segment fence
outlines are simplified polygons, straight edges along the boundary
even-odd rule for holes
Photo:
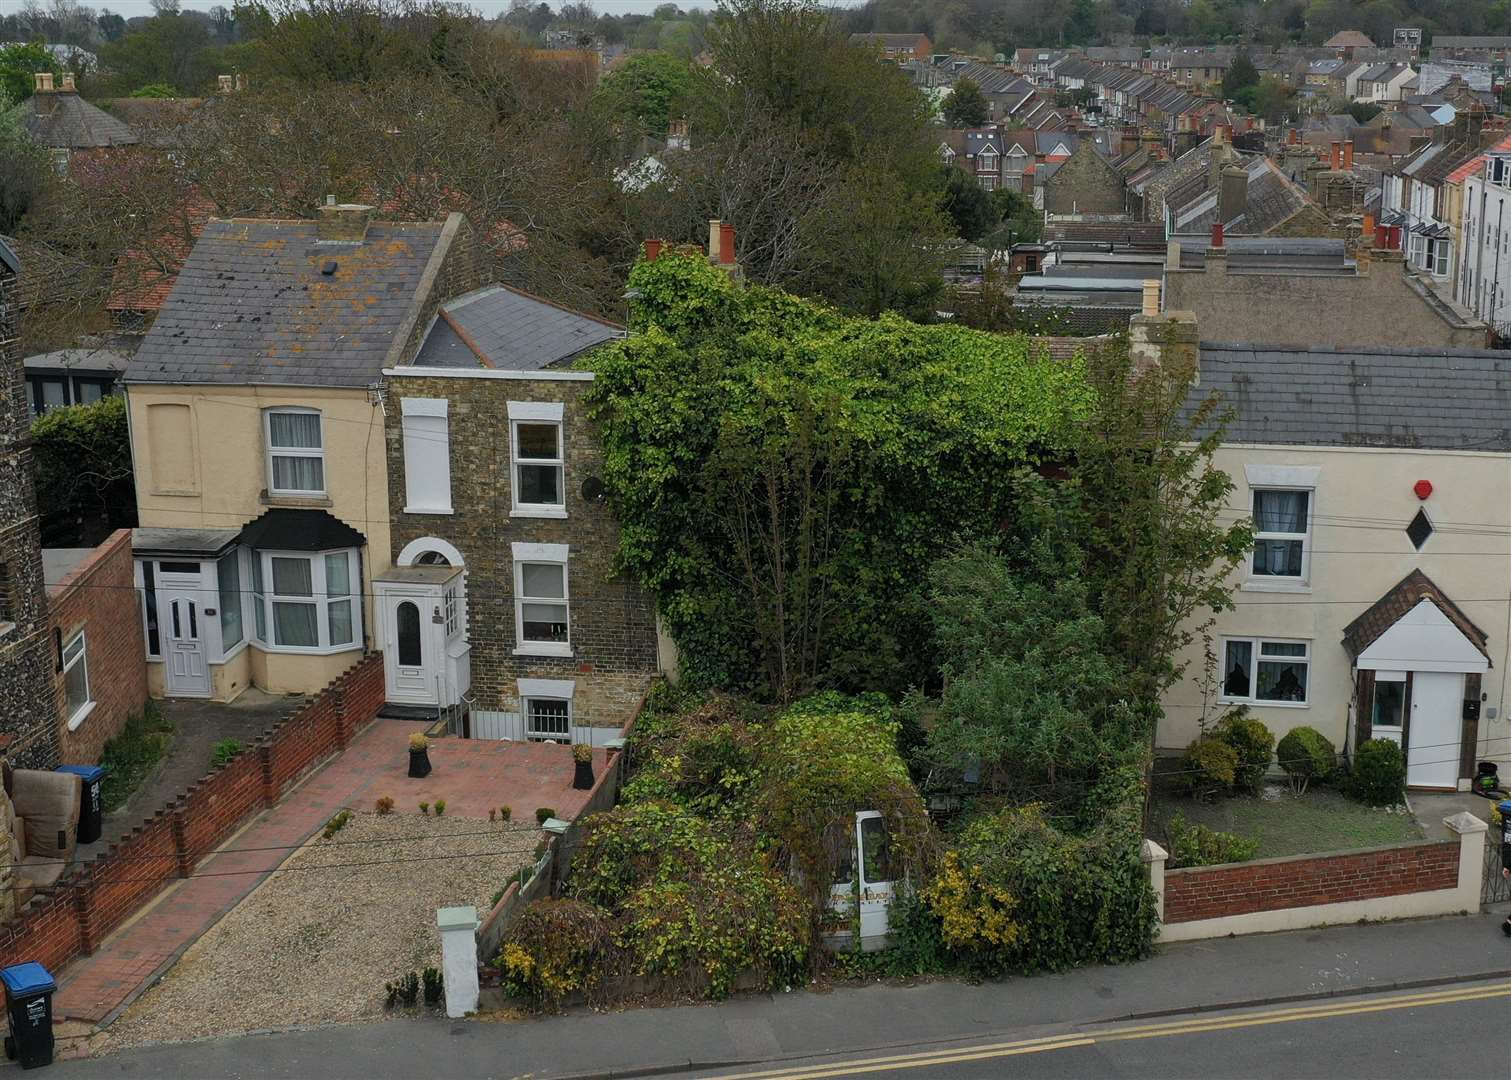
[[[36,960],[55,972],[76,957],[94,952],[100,942],[167,886],[184,877],[250,818],[278,801],[297,782],[345,746],[374,720],[385,698],[382,655],[373,652],[275,724],[231,760],[210,773],[91,862],[68,868],[51,896],[35,901],[0,931],[0,966]]]
[[[1511,902],[1511,880],[1502,875],[1503,866],[1501,845],[1495,842],[1485,844],[1482,902],[1484,905]]]
[[[1165,851],[1147,840],[1145,851],[1163,925],[1159,938],[1172,941],[1300,928],[1373,919],[1401,918],[1476,910],[1480,903],[1485,823],[1466,813],[1443,819],[1455,839],[1214,866],[1165,870]]]

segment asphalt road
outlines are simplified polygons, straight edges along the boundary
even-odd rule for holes
[[[682,1075],[721,1080],[821,1080],[862,1076],[879,1080],[984,1080],[1010,1076],[1017,1080],[1104,1078],[1232,1078],[1290,1080],[1305,1077],[1333,1078],[1506,1077],[1511,1053],[1511,983],[1503,980],[1452,985],[1416,992],[1349,997],[1234,1012],[1189,1014],[1155,1022],[1086,1026],[1067,1025],[1014,1034],[1009,1038],[891,1049],[880,1052],[783,1062],[768,1068],[702,1071]]]

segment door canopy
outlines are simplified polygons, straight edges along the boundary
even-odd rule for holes
[[[1487,636],[1422,572],[1416,569],[1344,629],[1343,643],[1358,670],[1462,672],[1484,672],[1491,666],[1486,647]]]

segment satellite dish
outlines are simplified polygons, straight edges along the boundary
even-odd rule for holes
[[[606,493],[606,488],[600,477],[590,475],[582,481],[581,490],[582,497],[586,500],[595,502],[603,499]]]

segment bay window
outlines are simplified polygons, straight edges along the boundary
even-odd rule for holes
[[[217,560],[218,600],[222,653],[228,653],[243,640],[241,583],[240,574],[240,553],[235,549]]]
[[[316,496],[325,494],[324,451],[321,413],[315,409],[288,407],[265,409],[265,437],[267,452],[268,491],[270,495]]]
[[[360,593],[359,561],[353,549],[319,553],[254,551],[252,585],[256,637],[272,650],[307,651],[338,651],[361,642],[360,608],[355,601]]]
[[[1257,638],[1225,638],[1222,644],[1219,701],[1228,703],[1280,704],[1302,706],[1308,705],[1309,665],[1309,643],[1304,641],[1273,640]]]

